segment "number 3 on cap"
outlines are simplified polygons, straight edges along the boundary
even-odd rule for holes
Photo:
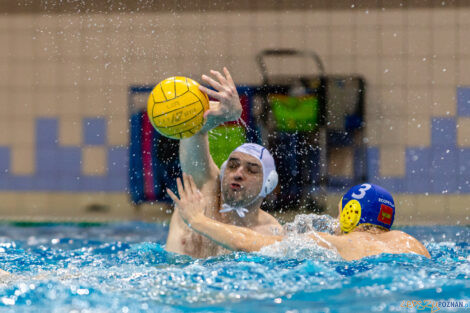
[[[369,184],[362,184],[358,191],[360,192],[359,194],[353,193],[351,196],[356,199],[362,199],[365,195],[367,190],[371,189],[373,187]]]

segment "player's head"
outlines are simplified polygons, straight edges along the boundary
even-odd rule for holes
[[[349,191],[345,193],[340,202],[340,213],[339,217],[341,230],[345,233],[349,233],[360,225],[367,225],[376,227],[387,230],[390,230],[394,220],[395,210],[395,205],[392,195],[382,187],[371,184],[365,183],[352,187]]]
[[[245,143],[235,149],[230,155],[227,161],[223,163],[220,170],[222,195],[225,203],[235,206],[242,207],[252,203],[259,198],[263,198],[273,191],[277,184],[278,178],[273,157],[265,147],[252,143]]]

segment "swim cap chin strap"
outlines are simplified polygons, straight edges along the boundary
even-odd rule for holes
[[[274,159],[267,149],[257,144],[251,143],[245,143],[235,149],[232,153],[236,151],[251,155],[259,159],[262,165],[263,173],[263,184],[259,194],[250,202],[243,207],[235,207],[225,203],[222,204],[222,209],[218,212],[225,213],[235,211],[242,219],[248,211],[247,207],[251,205],[259,199],[265,197],[274,190],[278,182],[278,175],[275,168]],[[223,178],[227,163],[227,160],[220,166],[220,171],[221,191]]]

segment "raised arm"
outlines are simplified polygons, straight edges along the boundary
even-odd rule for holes
[[[246,228],[236,226],[222,223],[206,217],[203,213],[206,202],[202,194],[197,188],[195,183],[192,177],[183,173],[184,187],[179,177],[177,180],[178,193],[180,197],[179,199],[171,190],[167,189],[168,193],[178,207],[178,211],[184,222],[188,224],[192,229],[224,247],[231,250],[237,250],[250,252],[254,251],[258,251],[263,247],[282,240],[283,236],[273,236],[261,234]]]
[[[233,80],[228,70],[224,67],[224,72],[225,76],[217,71],[211,71],[211,73],[217,80],[205,75],[201,76],[203,80],[215,89],[215,91],[200,85],[200,90],[206,93],[210,96],[219,101],[211,101],[209,110],[204,113],[205,124],[199,133],[189,138],[180,140],[180,161],[182,170],[187,173],[193,176],[197,187],[201,188],[208,180],[212,180],[218,176],[219,170],[213,160],[209,152],[208,131],[225,122],[240,119],[242,109],[236,88]]]

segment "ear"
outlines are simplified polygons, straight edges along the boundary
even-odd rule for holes
[[[269,174],[264,185],[264,189],[263,192],[264,196],[268,195],[270,193],[274,190],[278,183],[278,175],[276,171],[274,170],[272,170]]]

